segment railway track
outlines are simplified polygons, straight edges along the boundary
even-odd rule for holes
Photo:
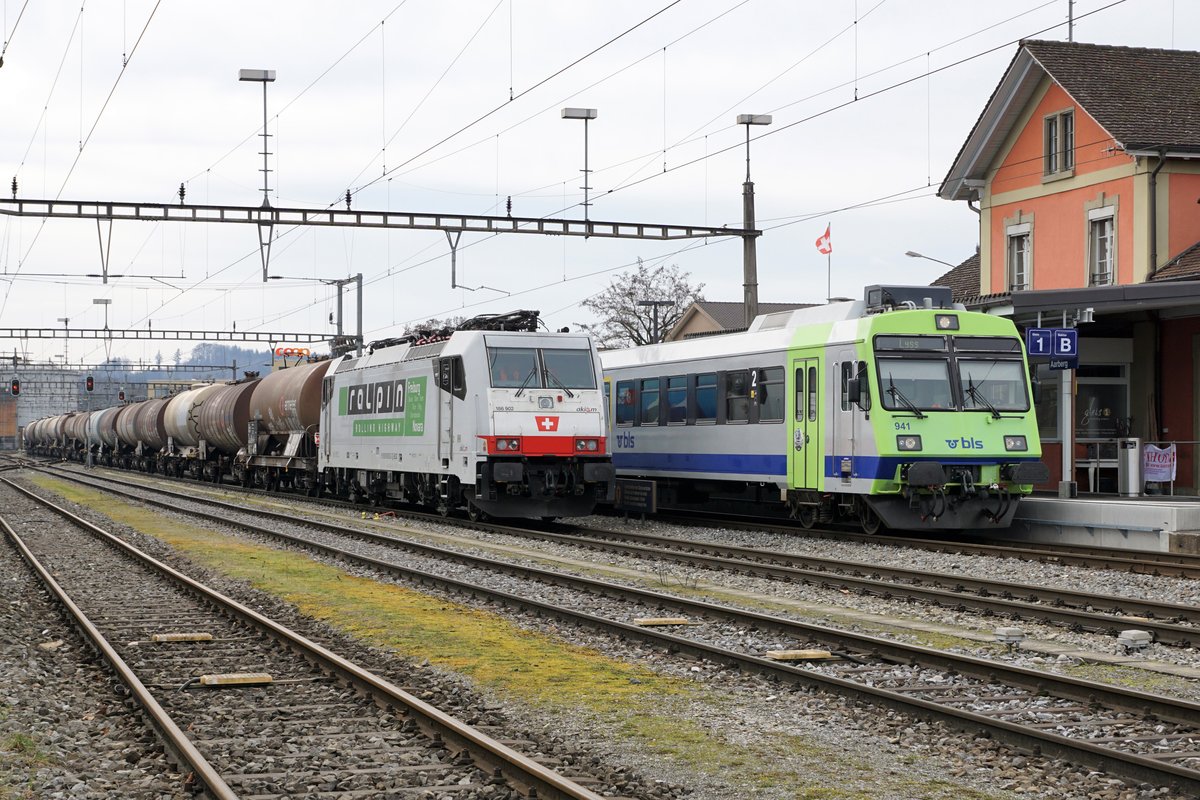
[[[1030,620],[1113,637],[1128,629],[1145,630],[1160,644],[1189,648],[1200,643],[1200,610],[1192,606],[993,580],[989,580],[867,563],[809,556],[638,533],[562,525],[563,533],[477,520],[472,527],[656,561],[667,561],[703,569],[736,571],[748,575],[835,588],[888,599],[905,598],[959,611],[970,611],[1007,620]],[[111,478],[108,484],[146,491],[145,485]],[[156,488],[165,495],[184,500],[195,497],[172,489]],[[439,516],[407,511],[404,516],[447,522]],[[237,509],[237,504],[225,504],[224,508]]]
[[[852,697],[993,737],[1028,751],[1056,757],[1189,795],[1200,794],[1200,704],[1024,668],[1000,662],[932,649],[667,594],[449,550],[388,535],[283,515],[288,525],[306,528],[304,535],[269,529],[248,519],[267,516],[261,509],[237,509],[231,504],[216,504],[217,512],[187,510],[182,500],[152,500],[108,486],[96,487],[233,527],[330,558],[466,596],[569,622],[676,653]],[[798,666],[764,657],[767,644],[782,639],[796,649],[827,648],[830,657]],[[665,611],[686,615],[690,623],[671,634],[643,627],[626,620]],[[433,563],[450,562],[477,570],[481,580],[468,581],[416,566],[416,555]],[[518,577],[523,590],[518,593],[489,588],[486,576],[498,573]],[[607,616],[579,610],[607,605]],[[736,648],[720,644],[733,638],[743,643]]]
[[[594,779],[565,777],[395,685],[182,574],[83,519],[6,479],[1,482],[40,506],[23,514],[19,532],[3,519],[0,527],[142,708],[175,760],[185,766],[190,783],[218,800],[268,800],[299,795],[329,798],[389,797],[415,790],[508,797],[513,790],[529,796],[599,800],[600,796],[582,784]],[[69,524],[47,524],[50,512]]]
[[[1068,544],[1019,543],[957,535],[946,538],[906,536],[890,534],[870,535],[856,532],[823,528],[804,529],[800,525],[730,514],[666,512],[654,515],[658,521],[689,526],[721,527],[806,537],[926,550],[945,553],[992,556],[1099,569],[1108,569],[1159,576],[1200,578],[1200,556],[1186,553],[1120,549]]]

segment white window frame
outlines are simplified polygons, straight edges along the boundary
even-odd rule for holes
[[[1005,250],[1005,274],[1006,286],[1008,291],[1031,289],[1033,285],[1032,274],[1033,270],[1032,257],[1032,223],[1022,223],[1006,227]],[[1016,280],[1017,276],[1013,247],[1013,240],[1023,238],[1027,241],[1024,251],[1024,279],[1019,285]]]
[[[1074,120],[1074,108],[1069,108],[1046,115],[1043,119],[1043,175],[1048,178],[1065,177],[1073,175],[1075,163],[1074,144],[1075,137]]]
[[[1086,265],[1088,286],[1116,285],[1117,255],[1116,207],[1112,205],[1091,209],[1087,213],[1087,249]],[[1107,223],[1109,227],[1107,271],[1100,273],[1097,257],[1097,250],[1094,245],[1094,231],[1098,223]],[[1097,280],[1098,276],[1107,278],[1105,280]]]

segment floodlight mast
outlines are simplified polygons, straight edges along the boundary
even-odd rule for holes
[[[747,329],[758,314],[758,295],[756,249],[756,233],[745,233],[743,237],[744,297],[744,321]],[[743,228],[748,232],[753,231],[755,222],[754,199],[754,186],[750,176],[750,125],[766,126],[772,123],[772,115],[741,114],[737,116],[737,124],[746,125],[746,176],[743,188],[743,207],[744,215]]]

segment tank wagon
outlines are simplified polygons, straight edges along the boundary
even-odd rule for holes
[[[458,328],[374,342],[367,355],[308,363],[238,383],[197,386],[165,400],[151,400],[83,415],[64,415],[31,425],[27,438],[32,451],[50,455],[75,439],[56,428],[82,428],[85,443],[91,430],[94,453],[102,464],[313,495],[325,493],[372,504],[408,501],[447,513],[461,509],[473,516],[552,517],[585,514],[611,495],[614,475],[606,439],[599,359],[589,336],[538,332],[536,311],[478,317]]]
[[[1049,478],[1041,454],[1024,345],[1011,321],[952,305],[949,289],[938,287],[870,286],[863,300],[759,316],[745,332],[602,353],[617,478],[654,481],[661,506],[680,508],[772,509],[790,514],[806,527],[836,521],[854,521],[871,534],[881,529],[956,529],[1009,525],[1019,499]]]

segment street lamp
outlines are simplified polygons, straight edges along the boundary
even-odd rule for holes
[[[69,325],[69,318],[57,318],[57,321],[64,323],[64,354],[63,352],[64,368],[68,359],[69,334],[67,332]]]
[[[652,343],[659,343],[660,339],[659,332],[659,307],[669,307],[674,305],[674,301],[664,300],[644,300],[637,302],[637,305],[643,307],[652,307],[653,322],[652,333]]]
[[[589,183],[590,171],[588,167],[588,121],[597,118],[597,108],[576,108],[568,107],[561,110],[561,119],[582,119],[584,123],[584,183],[582,187],[584,191],[584,212],[585,224],[589,219]]]
[[[104,329],[108,331],[108,307],[113,301],[109,298],[98,298],[93,300],[93,304],[104,306]]]
[[[772,123],[772,115],[741,114],[737,116],[737,124],[746,125],[746,176],[743,188],[743,208],[744,214],[743,229],[748,232],[743,235],[744,287],[744,309],[745,325],[748,329],[757,313],[758,304],[756,250],[756,233],[750,233],[754,228],[754,189],[750,174],[750,125],[766,126]]]
[[[910,250],[905,253],[906,256],[914,258],[919,258],[932,261],[938,263],[943,264],[953,269],[957,266],[942,260],[923,255],[923,254]]]
[[[239,80],[249,82],[261,82],[263,86],[263,117],[264,121],[262,137],[263,141],[263,148],[262,153],[264,166],[262,170],[263,174],[263,192],[264,198],[263,207],[270,207],[268,194],[269,190],[268,185],[268,136],[267,123],[268,119],[267,112],[267,84],[275,81],[275,70],[247,69],[240,69],[239,74]]]

